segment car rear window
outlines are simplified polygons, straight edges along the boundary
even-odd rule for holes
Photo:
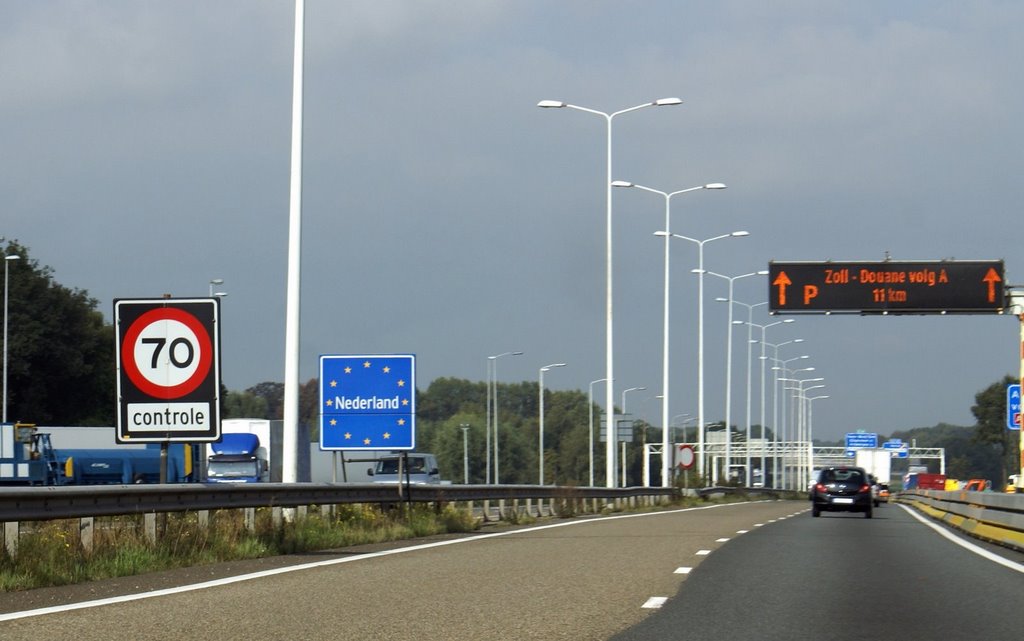
[[[823,470],[821,479],[821,483],[845,482],[864,483],[864,478],[861,470],[840,468],[838,469]]]

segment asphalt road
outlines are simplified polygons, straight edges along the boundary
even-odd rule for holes
[[[353,549],[338,553],[205,568],[32,593],[0,595],[0,624],[0,639],[13,641],[49,638],[124,640],[195,638],[231,641],[245,639],[402,639],[486,639],[601,640],[639,623],[653,611],[643,607],[650,597],[672,597],[687,579],[677,568],[699,566],[730,546],[725,539],[766,539],[784,524],[774,520],[806,510],[805,502],[761,502],[636,515],[551,522],[548,526],[395,546]],[[231,582],[230,576],[255,569],[265,572],[247,580]],[[44,606],[53,608],[11,620],[12,613]],[[211,581],[205,588],[177,591],[176,586]],[[73,602],[86,603],[88,607],[64,609]],[[148,594],[148,598],[134,599],[133,594]],[[88,600],[107,599],[93,606]]]
[[[724,546],[693,572],[673,599],[641,624],[612,638],[616,641],[683,639],[690,641],[721,640],[808,639],[894,641],[938,640],[1019,639],[1024,621],[1018,599],[1024,584],[1024,554],[971,542],[1019,565],[1016,572],[952,543],[896,505],[882,505],[869,521],[858,514],[823,513],[819,519],[805,514]]]

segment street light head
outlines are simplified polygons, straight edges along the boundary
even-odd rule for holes
[[[711,183],[704,185],[704,189],[717,190],[725,189],[728,187],[722,183]]]
[[[716,297],[714,300],[718,302],[728,302],[729,300],[728,298],[720,297]]]
[[[786,319],[780,322],[784,323],[791,323],[795,322],[795,319]],[[802,340],[801,338],[800,340]]]
[[[514,356],[523,355],[524,352],[520,351],[515,351],[510,354]]]
[[[756,275],[768,275],[770,271],[766,270],[760,270],[756,272]]]
[[[633,187],[634,183],[626,181],[615,180],[610,184],[614,187],[621,187],[626,188]]]
[[[7,255],[3,258],[7,261],[11,261],[15,260],[20,259],[19,255],[13,254],[15,255]]]
[[[666,231],[658,231],[654,232],[654,236],[666,237],[670,236],[670,233]]]
[[[560,101],[548,100],[541,100],[537,105],[538,107],[543,108],[562,108],[566,106],[566,103]]]
[[[675,97],[670,97],[657,100],[652,103],[655,106],[670,106],[682,104],[683,101],[679,98]]]
[[[738,231],[730,233],[730,236],[735,237],[744,237],[749,235],[749,231]]]

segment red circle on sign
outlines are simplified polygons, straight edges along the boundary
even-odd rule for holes
[[[688,469],[693,466],[695,459],[694,449],[688,445],[683,445],[679,447],[679,467],[683,469]]]
[[[206,378],[212,365],[213,355],[212,345],[207,330],[195,316],[179,308],[163,307],[148,311],[135,320],[125,334],[121,348],[122,366],[130,380],[140,391],[154,398],[167,399],[179,398],[193,392]],[[175,385],[167,386],[157,384],[148,379],[140,370],[134,356],[136,342],[144,330],[154,323],[167,320],[173,320],[185,325],[196,337],[198,341],[199,362],[195,370],[188,379]]]

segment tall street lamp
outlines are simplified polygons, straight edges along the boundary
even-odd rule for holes
[[[220,278],[214,278],[209,281],[209,297],[213,298],[214,294],[214,286],[218,286],[224,283],[224,280]]]
[[[627,476],[626,472],[627,468],[626,459],[626,443],[625,439],[622,443],[621,472],[621,483],[622,487],[626,487],[627,480]],[[646,387],[640,386],[642,387],[634,387],[623,390],[621,396],[622,400],[621,405],[621,411],[624,417],[627,415],[626,408],[626,395],[628,392],[646,390]],[[617,425],[616,427],[616,441],[618,434]]]
[[[3,388],[2,421],[3,425],[7,423],[7,398],[8,344],[8,303],[9,281],[9,266],[12,261],[20,259],[19,255],[4,255],[4,290],[3,333]]]
[[[765,458],[764,454],[765,444],[765,427],[766,413],[765,386],[766,380],[765,366],[767,358],[765,351],[766,342],[765,338],[767,329],[777,325],[795,322],[795,319],[786,319],[762,325],[758,324],[750,323],[751,326],[760,329],[761,333],[761,337],[759,341],[761,345],[760,362],[760,414],[762,457],[761,456],[762,482],[763,486],[765,471]],[[776,424],[777,419],[773,419],[773,430],[777,429]],[[802,339],[797,339],[792,342],[802,342]],[[773,404],[773,413],[776,407]],[[773,485],[775,481],[773,478]]]
[[[788,411],[785,394],[782,396],[781,407],[781,422],[779,418],[779,372],[785,373],[793,371],[788,368],[788,364],[793,361],[809,359],[809,355],[803,355],[787,359],[778,359],[778,350],[783,344],[774,345],[776,357],[771,360],[776,363],[781,363],[781,366],[777,365],[772,367],[773,373],[773,410],[776,422],[779,426],[775,433],[776,450],[778,455],[781,433],[781,442],[785,444],[788,434]],[[778,457],[773,462],[773,470],[777,472]],[[786,485],[785,470],[783,470],[783,486]],[[808,371],[814,371],[811,367]]]
[[[594,450],[594,424],[593,409],[594,405],[593,396],[593,388],[594,384],[604,381],[606,379],[599,379],[590,382],[589,387],[588,399],[589,417],[588,429],[589,435],[589,481],[590,487],[595,487]]]
[[[544,486],[544,372],[554,368],[566,366],[566,363],[554,363],[540,368],[539,371],[539,485]]]
[[[499,475],[499,457],[498,416],[498,406],[497,395],[498,391],[497,378],[497,360],[502,357],[523,355],[523,351],[511,351],[487,357],[490,368],[488,383],[488,402],[492,405],[493,410],[488,411],[488,427],[485,447],[488,454],[487,474],[490,478],[489,464],[490,456],[490,428],[493,424],[494,484],[500,484]],[[493,385],[493,394],[490,390]]]
[[[711,271],[706,271],[707,274],[726,280],[728,284],[728,308],[726,366],[725,413],[726,432],[725,449],[726,479],[731,481],[731,397],[732,357],[733,303],[734,284],[736,280],[761,275],[768,275],[768,270],[759,271],[730,277]]]
[[[543,108],[569,108],[601,116],[606,122],[606,308],[606,421],[609,426],[609,435],[615,423],[614,407],[613,333],[612,222],[612,129],[613,120],[616,116],[648,107],[671,106],[682,104],[682,99],[671,97],[656,100],[611,113],[604,112],[559,101],[543,100],[537,106]],[[609,438],[607,442],[606,481],[607,487],[615,487],[615,459],[616,453],[614,440]]]
[[[749,488],[751,481],[751,445],[752,417],[751,412],[752,402],[751,398],[752,390],[752,347],[754,343],[752,333],[753,309],[759,306],[768,305],[767,301],[754,304],[749,304],[736,300],[731,301],[748,309],[748,318],[746,322],[740,321],[732,321],[738,324],[746,324],[748,329],[747,344],[746,402],[745,424],[747,444],[745,462],[745,483]],[[727,299],[715,299],[723,302]]]
[[[666,232],[664,247],[663,338],[663,357],[662,418],[663,432],[661,478],[663,487],[670,487],[671,483],[669,471],[669,444],[668,427],[670,409],[669,398],[669,336],[670,326],[669,322],[670,298],[670,236]],[[623,181],[615,181],[611,184],[616,187],[635,188],[660,195],[664,198],[665,208],[665,231],[670,233],[670,201],[673,196],[693,191],[705,189],[718,190],[725,189],[727,185],[720,183],[712,183],[671,192],[665,192],[637,184]]]
[[[814,452],[813,439],[813,401],[830,398],[830,395],[819,395],[805,399],[807,402],[807,429],[808,451],[808,476],[807,481],[810,481],[810,472],[814,469],[813,450]]]
[[[704,437],[705,429],[704,400],[704,369],[703,312],[704,254],[704,244],[711,242],[732,237],[744,237],[750,234],[746,231],[737,231],[701,240],[695,239],[666,231],[657,231],[655,235],[682,239],[698,245],[698,268],[692,271],[697,272],[699,277],[698,298],[698,437],[698,448],[700,452],[698,459],[698,475],[704,481],[705,457]]]
[[[464,484],[469,485],[468,441],[468,432],[471,426],[465,422],[459,425],[463,432],[463,450],[464,478]]]
[[[819,382],[825,380],[823,377],[819,377],[806,379],[801,379],[789,377],[785,378],[781,377],[778,380],[792,383],[796,383],[798,387],[784,387],[784,389],[794,392],[792,395],[793,399],[794,425],[791,427],[796,431],[795,435],[791,434],[790,437],[794,439],[794,442],[799,442],[802,427],[803,413],[803,401],[805,394],[804,383],[813,382]],[[798,449],[796,459],[796,474],[799,475],[803,455]],[[801,371],[813,371],[814,368],[805,368],[801,370],[795,370],[794,373]],[[785,464],[784,466],[783,474],[787,479],[791,477],[785,474]]]

